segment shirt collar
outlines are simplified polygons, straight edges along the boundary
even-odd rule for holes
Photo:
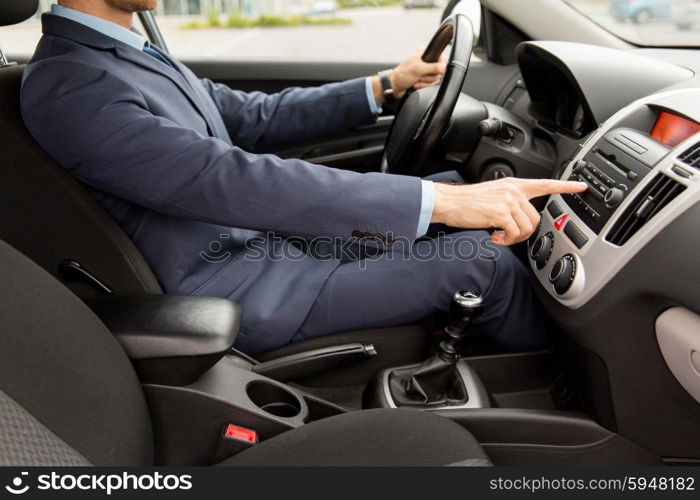
[[[137,33],[117,24],[98,17],[94,16],[66,7],[55,4],[51,6],[51,14],[74,21],[84,25],[107,36],[133,47],[138,50],[142,50],[146,44],[147,40],[145,37]]]

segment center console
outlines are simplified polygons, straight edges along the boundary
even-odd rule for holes
[[[562,178],[585,182],[589,187],[585,193],[551,196],[542,215],[541,225],[528,243],[530,265],[539,283],[560,303],[572,309],[581,308],[621,270],[641,248],[673,220],[694,204],[700,184],[700,151],[700,91],[694,89],[672,91],[642,99],[620,111],[604,124],[581,146],[564,172]]]
[[[287,431],[350,411],[380,407],[431,411],[451,419],[471,431],[497,463],[529,463],[549,460],[546,450],[554,445],[558,451],[556,461],[560,464],[563,451],[572,450],[571,456],[594,464],[602,454],[625,452],[618,461],[653,461],[654,457],[578,413],[550,352],[484,356],[461,360],[457,343],[468,333],[466,328],[482,306],[479,294],[459,291],[453,300],[454,307],[439,352],[421,364],[382,369],[372,382],[364,388],[365,401],[350,406],[333,402],[335,389],[299,386],[292,381],[308,372],[308,366],[327,366],[332,358],[354,359],[355,363],[371,363],[374,346],[347,344],[283,357],[261,363],[231,349],[238,331],[240,312],[236,305],[223,299],[201,297],[141,296],[100,299],[90,304],[115,335],[137,370],[153,420],[156,465],[214,464]]]
[[[259,363],[242,355],[234,355],[232,349],[239,331],[241,312],[236,303],[220,298],[192,296],[138,295],[97,298],[87,303],[111,331],[130,359],[139,377],[153,417],[157,465],[197,464],[206,465],[219,462],[261,441],[310,422],[345,412],[341,407],[276,380],[270,377],[299,375],[329,364],[332,360],[371,356],[373,346],[362,344],[346,344],[277,359],[273,362]]]

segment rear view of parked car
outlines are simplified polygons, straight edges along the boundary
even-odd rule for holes
[[[672,5],[672,13],[671,15],[673,23],[681,30],[689,30],[696,26],[700,26],[700,0],[673,0]]]
[[[405,0],[403,5],[405,9],[420,8],[436,8],[441,6],[440,0]]]
[[[668,18],[671,13],[671,6],[672,0],[612,0],[609,9],[611,15],[619,22],[624,22],[629,20],[636,24],[643,24],[655,19],[661,19]]]

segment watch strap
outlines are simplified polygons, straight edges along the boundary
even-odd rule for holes
[[[385,100],[388,102],[392,102],[395,100],[394,93],[390,77],[392,70],[391,69],[385,70],[379,72],[378,74],[380,81]]]

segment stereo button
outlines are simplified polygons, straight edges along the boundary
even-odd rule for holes
[[[599,191],[595,188],[592,188],[587,191],[598,201],[601,202],[604,200],[604,195]]]
[[[583,234],[573,222],[569,222],[564,228],[564,232],[568,238],[573,242],[576,247],[580,249],[588,242],[588,238]]]
[[[552,218],[556,218],[560,216],[563,212],[561,208],[556,202],[552,201],[547,205],[547,209]]]
[[[605,184],[610,187],[614,187],[616,183],[615,182],[614,180],[605,174],[601,174],[603,175],[601,176]]]

